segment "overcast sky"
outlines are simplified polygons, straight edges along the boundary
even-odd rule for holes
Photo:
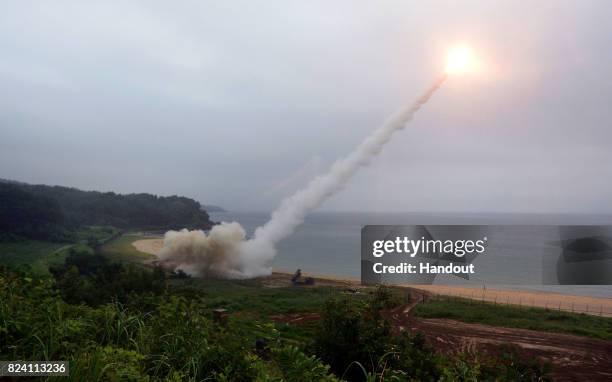
[[[397,108],[410,102],[442,72],[446,50],[457,43],[469,43],[483,65],[478,73],[450,79],[416,117],[409,128],[398,133],[370,167],[360,172],[347,188],[324,204],[322,210],[612,213],[612,22],[612,2],[606,1],[468,1],[160,1],[16,1],[3,1],[0,21],[0,177],[35,183],[55,184],[106,191],[184,195],[233,210],[269,210],[355,146]]]

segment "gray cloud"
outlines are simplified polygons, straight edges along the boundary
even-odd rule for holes
[[[330,163],[347,153],[393,111],[408,102],[437,76],[448,44],[468,40],[481,55],[486,69],[480,76],[451,79],[407,129],[397,135],[386,150],[341,193],[323,205],[327,209],[400,209],[409,210],[586,212],[612,213],[612,177],[611,84],[612,51],[608,50],[612,26],[607,21],[612,5],[604,1],[543,1],[531,6],[517,1],[424,2],[386,1],[381,3],[346,1],[211,2],[111,1],[91,5],[80,1],[14,1],[3,4],[0,24],[0,177],[92,189],[186,195],[232,209],[272,209],[280,200],[283,191],[269,192],[277,185],[303,177],[305,163],[315,156],[320,163]]]

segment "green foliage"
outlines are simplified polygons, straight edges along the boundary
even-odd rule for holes
[[[114,261],[137,263],[142,263],[142,261],[153,257],[152,255],[138,251],[132,244],[133,242],[142,239],[150,238],[146,236],[126,234],[110,241],[98,248],[98,253]]]
[[[339,380],[329,371],[330,367],[324,364],[314,356],[307,356],[295,346],[287,346],[278,349],[273,353],[274,357],[285,380],[295,382],[330,382]]]
[[[402,303],[402,300],[399,293],[397,288],[395,289],[389,287],[385,285],[380,285],[374,290],[373,295],[370,305],[371,310],[375,313],[380,311],[384,309],[390,309],[399,305]]]
[[[88,305],[67,303],[63,282],[74,281],[70,288],[89,288],[86,283],[96,284],[98,289],[113,289],[116,281],[107,273],[109,264],[92,253],[75,252],[66,259],[65,272],[74,276],[57,279],[34,277],[26,273],[0,269],[0,359],[71,360],[71,381],[299,381],[435,381],[545,381],[548,370],[538,362],[524,359],[513,349],[504,350],[499,360],[475,354],[444,356],[435,353],[422,336],[393,332],[383,318],[383,308],[390,299],[386,290],[375,291],[366,299],[331,294],[329,288],[323,293],[311,288],[262,288],[257,281],[206,282],[190,279],[172,280],[176,285],[160,294],[130,292],[119,298]],[[251,302],[265,311],[272,311],[275,297],[288,298],[292,290],[298,297],[298,304],[285,306],[286,311],[309,311],[324,298],[328,299],[322,310],[323,320],[316,323],[315,344],[311,348],[305,340],[296,341],[286,337],[284,332],[247,308]],[[211,307],[229,303],[232,299],[247,300],[233,306],[245,309],[234,314],[225,325],[211,321]],[[308,303],[304,290],[315,295],[314,302]],[[189,294],[196,290],[206,291],[199,296]],[[164,277],[159,269],[157,277]]]
[[[0,233],[18,235],[38,240],[55,241],[71,241],[73,237],[67,228],[66,217],[57,201],[43,194],[36,194],[26,189],[21,185],[0,182]]]
[[[494,364],[490,363],[483,369],[483,374],[488,374],[489,379],[497,378],[502,380],[511,381],[549,381],[550,379],[547,375],[550,371],[550,364],[543,364],[532,358],[528,359],[522,356],[516,347],[510,346],[505,346],[502,351],[501,357]]]
[[[88,246],[93,248],[106,242],[114,237],[118,236],[119,230],[111,226],[83,226],[76,232],[77,238],[77,242]]]
[[[362,304],[354,302],[350,297],[331,299],[325,305],[321,327],[315,339],[314,349],[324,361],[330,364],[333,371],[338,375],[344,374],[350,381],[362,377],[362,370],[369,372],[375,372],[378,366],[378,361],[388,355],[397,353],[397,348],[406,343],[397,341],[389,324],[380,314],[380,309],[390,301],[388,290],[383,287],[374,292],[374,297],[366,308]],[[428,349],[425,357],[433,357],[433,352]],[[354,367],[357,363],[360,367]]]
[[[324,315],[320,330],[315,339],[315,352],[321,356],[323,360],[331,365],[333,371],[337,374],[341,373],[348,367],[351,362],[356,361],[360,362],[368,357],[368,354],[363,354],[359,341],[361,320],[361,314],[358,308],[354,305],[350,299],[345,298],[343,299],[330,299],[326,304],[324,308]]]
[[[33,272],[41,274],[48,273],[48,265],[55,263],[62,263],[66,254],[61,250],[69,248],[65,244],[53,242],[22,239],[16,240],[9,242],[0,242],[0,263],[12,267],[19,267],[26,266],[30,268]]]
[[[501,355],[497,358],[483,357],[477,354],[470,354],[466,353],[460,354],[446,363],[442,371],[439,381],[444,382],[464,381],[466,382],[489,381],[513,381],[536,382],[550,381],[552,380],[549,376],[551,366],[547,363],[542,363],[532,358],[528,358],[521,356],[517,348],[512,346],[507,345],[500,348]]]
[[[304,288],[286,287],[276,287],[272,288],[263,286],[260,280],[237,280],[233,281],[191,278],[193,279],[175,279],[169,280],[170,293],[185,296],[191,299],[202,299],[205,306],[211,309],[222,308],[232,311],[240,311],[258,319],[263,319],[275,314],[305,313],[320,312],[327,300],[337,292],[333,287]],[[368,297],[361,295],[353,301],[360,301]]]
[[[574,334],[607,340],[612,340],[612,322],[611,318],[559,311],[554,311],[532,307],[522,307],[507,305],[498,305],[486,302],[477,302],[470,300],[458,298],[443,299],[433,300],[426,304],[418,304],[413,311],[416,316],[427,318],[447,318],[472,323],[481,323],[494,326],[512,327],[543,331]]]
[[[403,331],[399,336],[395,337],[392,342],[391,355],[389,359],[390,365],[395,369],[403,371],[405,375],[418,380],[436,380],[440,377],[442,365],[445,360],[436,354],[433,348],[426,342],[425,337],[421,332],[414,335],[410,335]]]
[[[168,229],[195,228],[206,229],[212,226],[209,216],[194,199],[176,196],[162,197],[149,194],[134,194],[122,195],[111,192],[104,193],[57,186],[31,185],[20,183],[9,183],[0,181],[0,240],[7,241],[17,236],[22,236],[30,239],[59,242],[71,242],[83,240],[92,247],[100,243],[100,238],[95,229],[84,237],[76,231],[81,227],[92,226],[112,226],[124,229],[162,230]]]
[[[0,276],[0,343],[11,345],[0,347],[0,359],[36,359],[44,360],[71,359],[71,380],[84,381],[107,380],[113,381],[134,380],[201,380],[205,379],[239,381],[272,380],[267,374],[268,367],[252,351],[252,345],[242,333],[239,327],[219,327],[209,320],[209,313],[201,304],[178,297],[158,297],[153,310],[145,312],[129,309],[118,303],[111,303],[95,308],[82,305],[78,306],[65,303],[54,288],[52,280],[33,279],[24,275],[3,270]]]
[[[381,312],[383,306],[391,307],[393,292],[382,286],[373,293],[373,297],[367,307],[355,303],[349,298],[332,299],[326,304],[320,329],[316,336],[314,349],[324,362],[329,363],[333,372],[351,381],[377,381],[381,380],[400,381],[478,381],[482,380],[501,381],[547,381],[548,367],[536,360],[523,360],[515,349],[504,350],[500,360],[475,354],[440,355],[428,344],[423,333],[410,334],[406,332],[394,332],[383,318]]]
[[[68,223],[74,227],[87,226],[112,226],[124,229],[137,229],[152,230],[156,229],[203,228],[208,228],[212,225],[208,215],[198,202],[192,199],[176,196],[163,197],[150,194],[131,194],[123,195],[112,192],[82,191],[77,189],[57,186],[33,185],[21,185],[22,188],[35,195],[45,196],[56,202],[63,212]]]
[[[95,306],[115,300],[125,302],[129,300],[131,294],[136,293],[161,294],[165,289],[165,276],[163,271],[157,267],[152,271],[145,269],[138,269],[133,265],[125,266],[119,263],[110,262],[106,257],[95,254],[87,247],[82,248],[70,248],[70,254],[63,265],[54,266],[50,270],[57,282],[57,286],[64,300],[74,304],[83,303]]]

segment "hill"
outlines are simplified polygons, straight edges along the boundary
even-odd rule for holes
[[[208,229],[214,224],[198,202],[189,198],[178,196],[159,196],[145,193],[135,194],[119,194],[112,192],[84,191],[78,189],[58,186],[34,185],[2,180],[0,184],[0,234],[13,234],[43,240],[55,240],[60,241],[71,231],[84,226],[113,226],[121,229],[158,230],[189,228]]]
[[[202,208],[208,212],[220,212],[220,213],[224,212],[228,212],[227,210],[222,207],[215,205],[203,205]]]

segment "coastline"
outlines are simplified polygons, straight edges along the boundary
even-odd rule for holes
[[[533,307],[603,316],[612,317],[612,298],[596,297],[548,292],[480,287],[472,287],[445,285],[430,285],[398,284],[397,286],[423,291],[432,295],[457,297],[498,304],[514,305],[528,307]],[[343,276],[314,274],[303,272],[303,276],[314,278],[317,285],[343,285],[353,288],[361,288],[361,282],[359,278]],[[274,268],[272,275],[262,278],[264,285],[271,287],[283,287],[291,285],[290,279],[294,272],[283,268]],[[163,239],[158,238],[136,240],[132,244],[138,251],[157,256],[163,245]]]
[[[435,295],[456,297],[498,304],[543,308],[545,309],[578,313],[582,313],[608,317],[612,317],[612,298],[596,297],[536,291],[502,289],[483,287],[471,287],[440,285],[421,285],[401,284],[401,286],[422,290]]]

